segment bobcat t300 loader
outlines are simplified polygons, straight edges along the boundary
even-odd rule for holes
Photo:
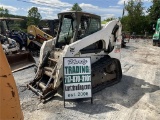
[[[63,89],[63,57],[91,57],[92,69],[92,81],[93,93],[103,89],[106,87],[119,82],[121,80],[122,74],[121,65],[119,59],[120,59],[121,39],[122,39],[121,32],[122,25],[121,25],[120,21],[116,20],[111,21],[106,24],[102,29],[101,24],[101,20],[100,16],[88,13],[82,12],[69,11],[69,12],[58,13],[58,15],[60,22],[59,26],[59,30],[56,38],[44,42],[41,48],[40,53],[39,64],[36,75],[33,81],[28,84],[28,88],[35,92],[39,95],[41,99],[48,99],[52,96],[60,90],[58,89]]]

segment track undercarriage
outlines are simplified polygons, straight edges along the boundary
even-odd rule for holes
[[[110,56],[106,56],[102,58],[98,61],[92,64],[92,81],[93,93],[95,93],[99,91],[104,89],[105,88],[117,83],[120,82],[121,78],[122,78],[122,74],[121,67],[119,60],[112,58],[108,57]]]
[[[93,93],[95,93],[107,87],[117,83],[121,80],[122,75],[121,66],[119,60],[112,58],[109,57],[109,56],[105,56],[93,64],[92,65],[92,81]],[[28,88],[40,96],[40,99],[47,100],[53,97],[57,92],[57,91],[59,88],[63,89],[63,83],[62,85],[63,80],[61,80],[61,84],[58,89],[53,89],[54,82],[56,73],[56,70],[58,59],[53,59],[49,56],[47,60],[48,61],[40,72],[38,77],[36,76],[34,80],[28,84]]]

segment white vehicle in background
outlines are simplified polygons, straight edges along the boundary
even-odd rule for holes
[[[15,40],[8,38],[4,37],[6,36],[0,35],[1,37],[1,42],[3,50],[5,53],[6,54],[13,54],[11,53],[16,52],[20,49]]]

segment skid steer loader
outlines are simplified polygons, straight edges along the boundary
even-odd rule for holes
[[[14,72],[25,68],[30,66],[35,65],[35,61],[31,54],[27,51],[21,50],[21,44],[23,43],[25,44],[22,39],[23,38],[21,33],[20,32],[16,33],[10,30],[9,27],[9,21],[20,20],[22,20],[19,18],[0,18],[0,43],[2,44],[3,50],[5,53],[11,68],[12,72]],[[28,37],[27,34],[26,37]]]
[[[28,41],[27,45],[29,50],[33,53],[37,53],[35,54],[39,53],[41,47],[44,41],[46,41],[52,39],[56,36],[57,32],[58,24],[59,24],[59,20],[57,19],[52,20],[44,19],[40,21],[40,25],[39,26],[31,25],[27,27],[27,33],[28,33],[34,36],[34,39],[32,40],[28,40]]]
[[[106,24],[102,29],[101,24],[101,20],[100,16],[84,12],[69,11],[69,12],[58,13],[58,15],[60,22],[59,26],[59,30],[56,38],[44,42],[41,48],[40,53],[39,64],[34,80],[27,84],[28,88],[39,95],[42,100],[47,100],[54,96],[58,92],[63,89],[63,57],[91,57],[92,69],[92,81],[93,93],[97,92],[103,89],[107,86],[109,86],[119,82],[121,80],[122,74],[121,65],[119,59],[120,59],[121,39],[122,41],[121,30],[122,27],[120,21],[116,20],[111,21]]]

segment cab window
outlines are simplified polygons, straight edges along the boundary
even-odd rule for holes
[[[94,33],[98,31],[99,29],[100,31],[101,26],[100,25],[100,21],[97,19],[89,17],[83,16],[82,15],[80,22],[78,32],[78,36],[77,34],[78,39],[80,39],[84,38],[84,37]]]

